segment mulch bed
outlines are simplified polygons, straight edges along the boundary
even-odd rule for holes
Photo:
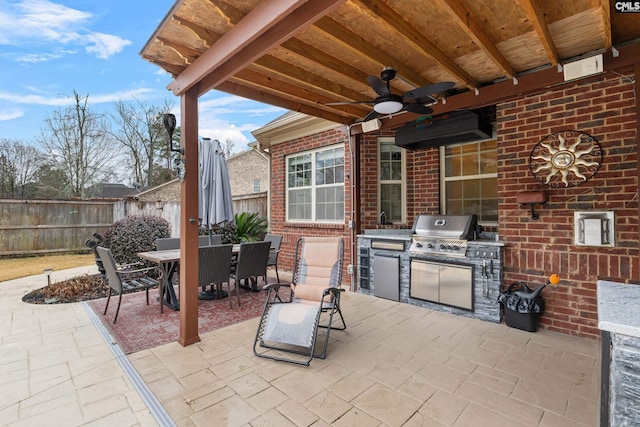
[[[25,295],[21,300],[27,303],[38,304],[54,304],[78,302],[103,298],[107,296],[109,288],[107,283],[100,274],[94,275],[85,274],[74,278],[52,284],[35,290]]]

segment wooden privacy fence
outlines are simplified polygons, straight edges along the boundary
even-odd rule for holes
[[[0,200],[0,256],[36,254],[88,250],[85,244],[86,240],[90,238],[94,232],[104,232],[114,221],[113,201],[71,201],[49,200]]]
[[[170,223],[171,236],[180,237],[180,202],[121,200],[101,200],[77,201],[0,199],[0,256],[12,256],[66,252],[89,251],[86,242],[96,232],[102,234],[115,222],[128,216],[143,215],[162,217]],[[256,212],[263,216],[267,217],[267,200],[266,193],[260,193],[254,196],[234,198],[234,212]]]

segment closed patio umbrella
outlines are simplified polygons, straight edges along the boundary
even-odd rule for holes
[[[222,151],[219,141],[206,138],[199,142],[199,180],[200,184],[199,191],[199,217],[201,226],[209,230],[214,226],[220,224],[234,220],[234,216],[230,183],[226,160]]]
[[[218,140],[213,140],[205,138],[199,142],[199,213],[200,225],[208,230],[208,234],[211,235],[213,226],[234,221],[234,216],[230,183],[227,163]],[[215,293],[208,292],[200,295],[201,298],[214,299],[218,297]]]

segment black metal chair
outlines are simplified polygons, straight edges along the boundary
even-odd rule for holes
[[[234,272],[232,271],[231,277],[234,278],[235,286],[258,292],[257,281],[257,277],[266,277],[267,264],[271,243],[266,241],[241,243]],[[244,286],[240,284],[242,280],[246,281]]]
[[[117,292],[119,296],[118,304],[113,322],[115,324],[118,316],[123,294],[142,290],[146,290],[146,302],[149,306],[149,288],[157,287],[161,286],[159,280],[148,276],[148,273],[153,270],[158,271],[158,278],[161,274],[156,267],[145,268],[129,270],[118,269],[114,259],[110,250],[103,247],[97,247],[96,249],[104,266],[109,286],[109,292],[103,315],[106,315],[111,296],[113,291]]]
[[[313,357],[324,359],[327,353],[330,330],[346,330],[346,324],[340,308],[341,282],[344,249],[342,239],[334,237],[305,237],[299,239],[296,246],[296,255],[292,280],[292,284],[276,283],[266,285],[267,297],[255,337],[253,351],[256,356],[309,366]],[[321,351],[317,355],[315,350],[319,327],[326,329]],[[334,314],[339,314],[342,325],[332,326]],[[277,293],[281,288],[290,295],[288,299]],[[292,353],[292,357],[285,357],[283,352]],[[264,349],[258,352],[258,346]]]
[[[180,238],[159,238],[155,240],[156,246],[156,250],[165,250],[180,249]]]
[[[269,241],[271,244],[270,249],[269,258],[267,262],[267,267],[271,266],[275,267],[276,277],[277,284],[281,281],[279,280],[278,265],[278,257],[282,240],[282,235],[266,234],[263,241]],[[265,281],[266,283],[266,276]]]
[[[229,286],[233,244],[222,245],[204,246],[199,248],[199,258],[198,262],[199,270],[198,281],[203,290],[199,297],[202,299],[219,299],[222,293],[222,284],[227,283],[229,290],[229,307],[231,308],[232,304],[231,297],[231,287]],[[207,285],[211,285],[211,292],[206,291]],[[240,305],[239,291],[237,292],[238,305]]]

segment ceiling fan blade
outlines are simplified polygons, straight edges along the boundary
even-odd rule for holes
[[[379,77],[373,76],[369,76],[368,75],[367,80],[370,86],[380,95],[388,95],[391,93],[390,92],[386,84]]]
[[[409,104],[405,104],[405,109],[410,112],[418,114],[430,114],[434,111],[431,108],[421,104],[413,103],[407,103]]]
[[[365,122],[371,120],[377,117],[378,117],[378,113],[374,110],[373,110],[368,114],[361,120]]]
[[[456,83],[450,82],[440,82],[436,83],[411,90],[404,93],[403,96],[404,99],[413,99],[422,98],[434,94],[446,91],[454,87]]]

